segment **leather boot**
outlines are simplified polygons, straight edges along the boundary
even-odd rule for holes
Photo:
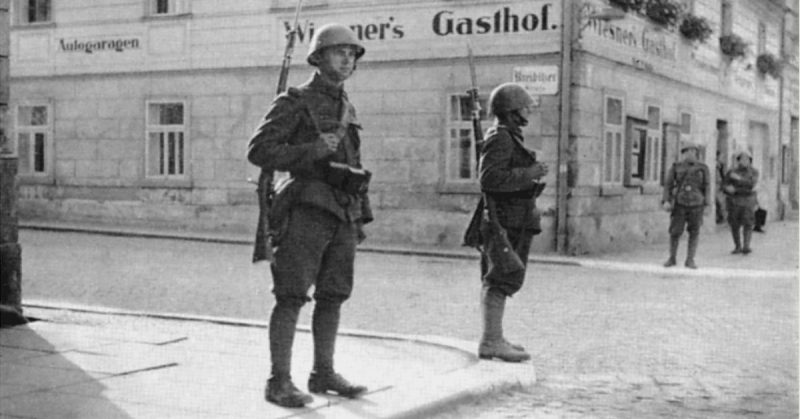
[[[664,263],[663,267],[671,267],[676,265],[676,256],[679,244],[680,236],[671,235],[670,237],[669,256],[668,260]]]
[[[271,377],[268,381],[265,393],[266,400],[284,407],[298,408],[304,406],[313,400],[311,396],[298,390],[292,382],[290,374],[292,348],[296,325],[300,309],[303,304],[302,300],[278,298],[270,319],[269,332],[272,369]]]
[[[743,237],[744,241],[742,251],[742,253],[746,255],[752,252],[750,245],[752,234],[752,232],[751,228],[745,226],[743,229]]]
[[[521,362],[530,359],[530,355],[523,350],[513,346],[503,337],[503,332],[502,323],[504,312],[506,296],[502,292],[486,287],[484,287],[481,304],[482,309],[483,331],[482,338],[478,350],[479,357],[482,359],[489,359],[496,358],[508,362]]]
[[[694,234],[689,234],[687,250],[687,257],[685,262],[685,266],[691,269],[697,269],[695,262],[695,257],[699,241],[699,233],[692,233]]]
[[[741,242],[741,240],[738,226],[734,227],[735,226],[731,226],[731,232],[735,248],[731,253],[733,254],[737,254],[742,253]]]
[[[325,393],[329,391],[345,397],[354,398],[366,392],[368,388],[364,386],[352,384],[334,371],[334,357],[336,337],[338,331],[341,303],[337,301],[323,300],[317,300],[312,317],[312,333],[314,341],[314,366],[308,382],[308,389],[313,393]]]
[[[271,402],[283,407],[296,408],[300,408],[313,401],[313,398],[309,395],[300,391],[293,383],[290,377],[271,377],[268,381],[265,393],[265,397],[267,401]]]

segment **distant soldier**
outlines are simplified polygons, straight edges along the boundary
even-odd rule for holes
[[[524,88],[516,84],[506,83],[495,88],[489,97],[489,112],[496,117],[494,125],[487,129],[485,139],[480,148],[479,172],[481,189],[486,199],[486,211],[480,227],[484,244],[481,256],[482,290],[481,303],[483,322],[483,331],[478,351],[480,358],[487,359],[495,358],[508,362],[520,362],[531,358],[522,346],[510,343],[503,335],[503,319],[506,299],[522,288],[532,237],[541,232],[539,213],[536,209],[535,199],[542,191],[544,184],[539,180],[548,173],[548,166],[538,161],[535,152],[525,148],[522,129],[528,122],[533,100]],[[503,266],[507,259],[490,250],[499,245],[497,231],[507,237],[508,251],[517,253],[519,269],[512,271]]]
[[[755,210],[758,204],[754,188],[758,182],[759,172],[751,166],[752,157],[746,150],[735,155],[736,166],[726,173],[723,187],[727,195],[728,219],[735,247],[732,254],[751,254],[750,242],[755,221]],[[744,242],[742,247],[740,232],[742,232]]]
[[[271,373],[266,390],[266,400],[285,407],[302,407],[312,401],[312,397],[296,388],[290,376],[292,347],[300,308],[311,299],[306,295],[313,284],[315,305],[312,318],[312,330],[314,345],[314,365],[308,381],[308,390],[313,393],[333,392],[346,397],[354,398],[366,392],[366,387],[352,384],[335,372],[333,361],[341,304],[350,297],[353,286],[354,260],[357,243],[364,238],[362,226],[373,219],[366,191],[367,177],[351,177],[352,172],[361,172],[359,127],[354,110],[343,89],[343,84],[353,73],[365,49],[352,31],[343,25],[331,24],[318,28],[310,44],[306,62],[318,68],[307,82],[278,96],[250,140],[248,148],[248,161],[267,170],[287,171],[291,174],[289,183],[279,189],[270,216],[270,226],[278,230],[275,239],[275,260],[271,266],[276,303],[271,314],[269,329],[271,361]]]
[[[699,240],[699,233],[703,220],[704,213],[710,204],[710,177],[707,165],[698,160],[698,146],[687,142],[681,149],[682,160],[673,164],[669,170],[666,178],[662,198],[663,208],[671,214],[669,229],[670,240],[669,257],[663,266],[671,267],[676,265],[676,256],[681,235],[685,229],[689,234],[687,254],[685,266],[692,269],[696,269],[695,256]]]

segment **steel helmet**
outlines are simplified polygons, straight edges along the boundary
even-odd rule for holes
[[[690,149],[692,149],[696,151],[699,151],[699,146],[697,143],[689,141],[682,141],[681,144],[680,152],[682,153]]]
[[[365,52],[364,47],[354,32],[349,27],[339,24],[334,23],[325,25],[316,30],[310,42],[307,57],[307,62],[312,65],[317,66],[317,53],[327,47],[338,45],[350,45],[356,47],[356,59],[360,58]]]
[[[752,162],[753,159],[751,154],[749,151],[743,150],[745,151],[741,151],[735,154],[735,160],[738,161],[742,158],[740,157],[746,157]]]
[[[524,108],[532,105],[534,101],[530,95],[523,87],[518,84],[512,83],[503,83],[492,91],[489,100],[489,113],[496,116]]]

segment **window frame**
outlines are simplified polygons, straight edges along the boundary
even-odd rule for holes
[[[144,9],[145,7],[145,15],[152,18],[166,18],[183,16],[190,14],[190,0],[145,0]],[[167,2],[168,8],[167,12],[158,12],[158,5],[159,1]]]
[[[441,184],[447,192],[475,192],[479,191],[474,135],[471,117],[471,111],[464,110],[460,107],[463,102],[461,99],[469,100],[469,95],[462,92],[448,92],[446,96],[442,140],[443,158]],[[470,173],[470,177],[455,177],[450,175],[457,169],[454,165],[461,167],[464,163],[461,153],[453,155],[463,149],[454,150],[454,145],[458,140],[453,135],[454,130],[457,133],[463,130],[469,131],[470,143],[468,154],[470,159],[466,166]],[[492,123],[492,118],[487,114],[488,100],[488,94],[479,94],[482,111],[481,125],[484,130]],[[470,119],[453,119],[455,115],[462,115],[466,113],[470,115]],[[457,102],[459,109],[452,108]]]
[[[603,93],[602,116],[602,158],[600,182],[602,186],[623,186],[625,177],[626,129],[626,99],[624,93],[613,91],[607,91]],[[609,100],[620,100],[620,124],[609,123]],[[609,172],[609,155],[613,159],[613,163]],[[609,133],[611,136],[611,151],[608,147]]]
[[[150,98],[145,101],[145,129],[144,136],[145,146],[143,175],[145,180],[150,181],[184,181],[190,178],[191,157],[190,150],[190,128],[188,106],[188,101],[184,98]],[[182,149],[180,153],[181,160],[176,163],[181,165],[182,172],[170,174],[167,169],[162,168],[158,169],[153,169],[151,165],[156,164],[164,164],[151,161],[151,134],[156,133],[173,133],[178,132],[182,133]],[[160,124],[152,123],[151,119],[150,110],[150,105],[168,105],[170,104],[180,104],[182,107],[182,124]],[[161,155],[159,152],[159,160],[168,161],[170,155]]]
[[[13,23],[16,25],[28,27],[29,26],[46,26],[53,25],[55,21],[54,19],[53,0],[34,0],[38,2],[39,1],[46,2],[47,10],[47,20],[37,20],[31,21],[29,18],[29,9],[28,2],[31,0],[16,0],[11,2],[11,15],[13,18]]]
[[[49,100],[30,100],[16,103],[13,107],[13,148],[18,160],[18,173],[21,178],[45,180],[52,178],[54,162],[54,128],[53,102]],[[34,108],[43,106],[46,110],[46,125],[23,125],[20,121],[22,108]],[[43,155],[42,160],[43,170],[36,171],[35,153],[35,134],[40,134],[44,136],[41,150]],[[25,154],[20,152],[20,136],[24,134],[30,134]],[[32,170],[22,170],[27,167]],[[23,167],[23,159],[25,162]]]

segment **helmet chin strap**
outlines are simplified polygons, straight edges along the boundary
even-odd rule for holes
[[[528,119],[527,119],[520,114],[518,110],[514,110],[510,115],[511,120],[515,125],[519,127],[523,127],[527,125],[528,123]]]

